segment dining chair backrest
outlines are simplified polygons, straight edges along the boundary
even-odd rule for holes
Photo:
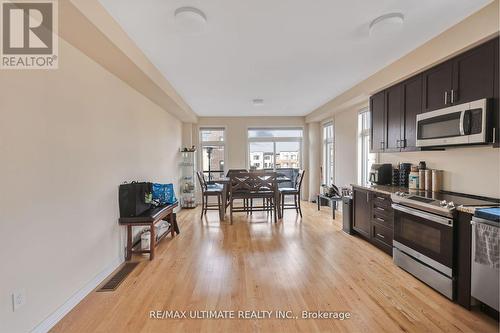
[[[202,171],[198,171],[197,174],[198,179],[200,184],[200,186],[202,190],[202,192],[205,192],[207,189],[207,184],[205,180],[204,175]]]
[[[299,171],[296,177],[295,184],[295,188],[299,193],[301,190],[301,188],[303,180],[305,174],[305,170],[299,170]]]
[[[259,192],[268,192],[270,191],[275,192],[277,189],[277,177],[275,172],[269,172],[258,171],[254,172],[244,172],[236,173],[230,176],[230,191],[232,195],[237,194],[247,194]]]
[[[243,172],[248,172],[248,170],[246,169],[229,169],[227,172],[226,176],[229,177],[231,177],[231,175]]]

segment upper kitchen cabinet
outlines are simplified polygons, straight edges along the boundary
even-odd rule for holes
[[[500,99],[499,75],[500,70],[499,63],[499,39],[495,37],[494,42],[495,57],[494,55],[495,62],[494,77],[494,87],[493,114],[493,126],[495,129],[495,136],[493,139],[496,147],[500,147],[500,102],[499,97]]]
[[[370,149],[372,153],[384,151],[385,141],[384,143],[385,129],[385,90],[374,95],[370,99],[371,125],[371,149]]]
[[[401,123],[402,118],[404,117],[403,106],[402,86],[398,84],[386,90],[386,124],[385,134],[386,132],[385,140],[384,151],[391,152],[400,151],[403,142],[402,138]]]
[[[493,70],[495,61],[495,49],[496,39],[464,53],[453,59],[453,87],[450,93],[450,100],[451,104],[460,104],[484,98],[490,98],[494,97],[494,83],[495,71]]]
[[[402,151],[409,151],[416,150],[416,118],[418,114],[422,112],[422,75],[418,75],[411,78],[401,84],[402,90],[403,110],[404,114],[401,118],[401,136],[400,147]]]
[[[453,64],[450,60],[441,64],[428,70],[422,74],[423,84],[423,111],[426,112],[445,107],[451,105],[451,92],[453,85]]]

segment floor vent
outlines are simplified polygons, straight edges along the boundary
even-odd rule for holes
[[[125,265],[108,280],[101,288],[97,290],[98,292],[113,291],[119,286],[134,269],[139,263],[138,262],[135,262],[131,263],[125,263]]]

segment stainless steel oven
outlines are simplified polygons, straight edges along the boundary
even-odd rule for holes
[[[442,109],[424,113],[417,115],[416,125],[417,131],[416,145],[419,147],[430,146],[435,146],[456,145],[486,143],[491,142],[494,135],[489,117],[488,110],[489,101],[485,99],[475,101],[453,106]]]
[[[451,299],[453,299],[453,218],[439,215],[422,210],[395,203],[391,206],[394,208],[394,226],[393,257],[396,264]]]

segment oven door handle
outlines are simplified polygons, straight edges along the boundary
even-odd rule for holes
[[[392,204],[392,208],[398,211],[423,218],[435,222],[442,224],[449,227],[453,227],[453,219],[450,219],[433,214],[428,213],[397,204]]]

